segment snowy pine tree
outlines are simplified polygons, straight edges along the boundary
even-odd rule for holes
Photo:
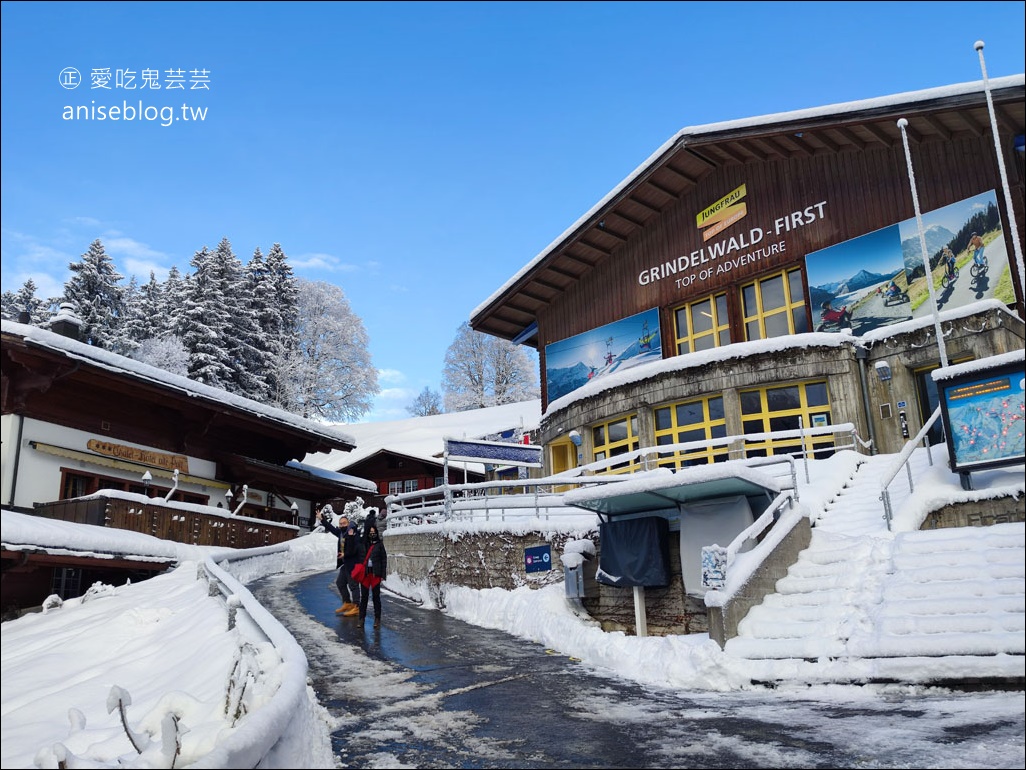
[[[184,287],[179,325],[181,339],[189,353],[188,376],[196,381],[226,390],[233,379],[233,371],[224,342],[228,327],[220,270],[214,260],[214,256],[205,246],[195,253],[190,263],[194,269]]]
[[[142,323],[141,292],[136,277],[133,274],[123,292],[123,315],[114,335],[110,350],[126,357],[131,357],[143,338],[141,327]]]
[[[234,253],[228,238],[223,238],[211,258],[221,287],[223,321],[224,325],[221,340],[231,372],[230,378],[224,387],[230,391],[258,401],[263,401],[268,393],[263,373],[266,367],[266,357],[262,352],[261,332],[253,308],[253,295],[241,262]]]
[[[260,294],[263,304],[261,309],[260,326],[265,337],[268,356],[268,366],[265,374],[271,402],[290,411],[294,408],[284,405],[291,403],[295,406],[292,389],[290,368],[298,357],[296,334],[299,300],[298,282],[279,243],[274,243],[263,263],[263,277]]]
[[[3,317],[7,319],[17,321],[23,311],[30,315],[28,321],[31,325],[42,326],[46,324],[53,315],[59,302],[57,299],[40,300],[36,295],[37,288],[35,282],[29,277],[17,292],[3,292],[1,303]]]
[[[187,278],[183,277],[176,266],[172,266],[169,271],[168,276],[160,287],[160,299],[157,318],[161,320],[165,329],[170,330],[177,336],[181,338],[183,334],[182,323],[182,315],[185,302]]]
[[[80,339],[89,344],[108,349],[116,343],[119,325],[124,321],[123,289],[119,284],[123,277],[117,272],[110,257],[106,254],[102,242],[98,239],[92,243],[80,262],[70,263],[69,268],[73,274],[64,287],[63,301],[72,302],[81,321]]]

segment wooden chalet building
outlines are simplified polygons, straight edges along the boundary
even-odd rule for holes
[[[645,447],[849,423],[880,452],[894,452],[919,431],[938,404],[931,372],[942,365],[1006,353],[1024,346],[1021,246],[1024,226],[1024,76],[990,80],[1000,151],[1009,184],[1003,186],[984,84],[975,82],[800,111],[682,129],[472,313],[471,328],[538,349],[542,381],[543,417],[537,441],[546,446],[546,472],[552,473]],[[671,467],[799,449],[828,454],[836,439],[830,434],[780,444],[763,438],[679,452],[662,463]],[[930,268],[925,267],[902,130],[904,118]],[[973,265],[972,234],[983,236],[987,268]],[[944,279],[945,248],[953,253],[960,274],[954,280]],[[944,350],[937,345],[936,318],[945,338]]]
[[[2,374],[2,507],[7,511],[139,531],[159,538],[195,544],[251,547],[289,540],[312,527],[315,506],[348,490],[373,491],[373,483],[302,464],[309,452],[349,451],[356,447],[352,437],[335,429],[193,381],[77,341],[77,320],[64,309],[48,329],[3,320],[0,359]],[[62,569],[81,569],[80,557],[57,558],[51,553],[3,550],[4,590],[14,581],[11,574],[45,570],[44,583],[65,586],[64,598],[89,586],[69,584]]]

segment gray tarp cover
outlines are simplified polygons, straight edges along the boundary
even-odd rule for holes
[[[670,584],[669,551],[669,530],[667,518],[656,516],[611,521],[600,524],[600,550],[599,569],[595,577],[600,583],[621,587],[665,587]]]

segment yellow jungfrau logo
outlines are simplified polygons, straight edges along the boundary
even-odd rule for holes
[[[727,219],[731,220],[731,224],[743,217],[747,213],[745,204],[737,205],[747,194],[746,184],[743,184],[696,215],[696,224],[701,229]]]

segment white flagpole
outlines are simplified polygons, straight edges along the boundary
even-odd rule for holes
[[[1014,252],[1016,257],[1020,295],[1024,305],[1026,305],[1026,298],[1023,298],[1026,291],[1026,269],[1014,213],[1008,180],[1001,148],[997,122],[983,53],[984,42],[980,40],[973,44],[979,55],[980,63],[998,164],[1009,223]]]
[[[933,308],[933,317],[942,367],[948,367],[948,362],[944,337],[939,317],[939,312],[933,284],[933,276],[928,254],[919,201],[906,130],[908,123],[907,119],[901,118],[897,122],[902,138],[907,165],[907,169],[914,206],[926,281]]]

